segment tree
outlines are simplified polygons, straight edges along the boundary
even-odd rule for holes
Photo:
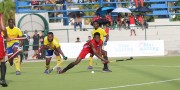
[[[82,10],[95,9],[99,8],[101,6],[97,4],[88,4],[86,5],[87,4],[79,6],[79,9]],[[94,16],[95,15],[95,11],[85,11],[86,16]],[[85,22],[83,22],[87,25],[89,25],[92,20],[91,18],[85,18]]]
[[[180,15],[176,15],[176,17],[172,20],[175,21],[180,21]],[[176,6],[180,6],[180,2],[179,1],[175,2],[174,6],[175,5]],[[180,13],[179,10],[179,8],[176,8],[175,11],[176,12]]]
[[[8,19],[13,18],[11,19],[15,19],[15,3],[11,0],[2,0],[4,1],[0,2],[0,13],[2,13],[5,21],[5,25],[7,25],[7,23]]]

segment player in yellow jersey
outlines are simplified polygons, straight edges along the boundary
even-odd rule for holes
[[[99,23],[96,21],[94,21],[93,24],[94,30],[92,32],[92,37],[94,37],[94,33],[98,32],[99,34],[100,32],[100,38],[104,43],[104,45],[107,45],[107,41],[109,40],[109,36],[105,31],[105,30],[99,27]],[[88,69],[93,69],[92,64],[93,64],[92,59],[93,61],[93,56],[95,56],[91,54],[89,58],[89,65]],[[106,38],[104,41],[104,36]]]
[[[57,66],[57,72],[61,71],[61,65],[63,61],[62,59],[61,61],[60,53],[62,55],[64,60],[67,60],[67,58],[62,51],[58,40],[56,37],[55,38],[52,32],[51,33],[50,31],[44,39],[44,47],[46,50],[46,69],[44,73],[49,74],[50,72],[50,62],[54,52],[56,56]]]
[[[8,42],[7,40],[7,50],[8,58],[9,58],[21,48],[18,47],[22,47],[22,43],[23,44],[22,40],[15,40],[12,38],[20,38],[22,37],[22,33],[20,29],[14,26],[14,21],[13,19],[9,19],[8,22],[8,27],[6,27],[7,33],[9,40]],[[13,63],[14,62],[16,69],[16,75],[20,75],[21,74],[20,69],[20,58],[18,56],[18,54],[16,55],[11,59],[10,58],[9,62],[12,67]]]

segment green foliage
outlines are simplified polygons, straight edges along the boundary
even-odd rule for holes
[[[100,6],[97,4],[91,5],[93,4],[89,4],[87,5],[83,5],[79,6],[79,9],[83,10],[81,9],[87,9],[85,10],[90,9],[98,9]],[[86,16],[94,16],[95,15],[95,11],[87,11],[85,12]],[[85,20],[85,24],[89,24],[92,20],[91,18],[86,18]]]
[[[174,21],[180,21],[180,15],[176,15],[175,19],[174,17],[173,20]]]
[[[11,0],[3,0],[0,4],[0,13],[3,13],[3,16],[5,21],[5,25],[7,25],[7,22],[9,18],[10,18],[14,19],[15,17],[15,3]]]
[[[174,21],[180,21],[180,15],[176,15],[175,19],[174,17],[173,20]],[[175,5],[176,6],[180,6],[180,2],[176,2]],[[177,13],[179,8],[177,8],[176,10],[175,8],[175,13],[176,11]],[[180,12],[179,11],[179,13],[180,13]]]

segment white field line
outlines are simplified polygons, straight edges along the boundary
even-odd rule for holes
[[[174,68],[180,68],[180,66],[170,66],[158,65],[121,65],[124,66],[130,66],[143,67],[161,67]]]
[[[180,79],[180,78],[176,78],[176,79],[165,80],[161,81],[150,82],[137,84],[132,84],[120,86],[108,87],[104,88],[90,89],[88,90],[105,90],[112,89],[123,88],[136,86],[140,86],[153,84],[166,83],[166,82],[179,81]]]
[[[160,67],[173,68],[180,68],[180,66],[168,66],[156,65],[120,65],[123,66],[128,66],[141,67]],[[42,67],[21,67],[24,68],[44,68]],[[100,66],[94,66],[97,67],[102,67]]]

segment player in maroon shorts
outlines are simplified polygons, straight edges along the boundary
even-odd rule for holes
[[[108,62],[107,52],[104,50],[102,50],[103,41],[100,39],[100,33],[96,32],[94,35],[94,38],[85,44],[84,45],[82,50],[75,62],[70,63],[68,66],[58,73],[60,73],[60,74],[64,73],[68,70],[72,68],[76,65],[83,59],[84,59],[87,54],[90,53],[97,56],[102,61],[104,65],[103,72],[111,72],[113,71],[109,70],[108,66],[109,60]]]
[[[6,71],[5,57],[5,51],[4,42],[4,38],[2,34],[2,32],[5,32],[6,29],[5,29],[3,21],[3,17],[1,13],[0,14],[0,55],[1,69],[1,74],[0,85],[4,86],[2,87],[7,87],[8,86],[5,79]],[[5,38],[6,36],[7,38],[7,33],[4,33]]]

